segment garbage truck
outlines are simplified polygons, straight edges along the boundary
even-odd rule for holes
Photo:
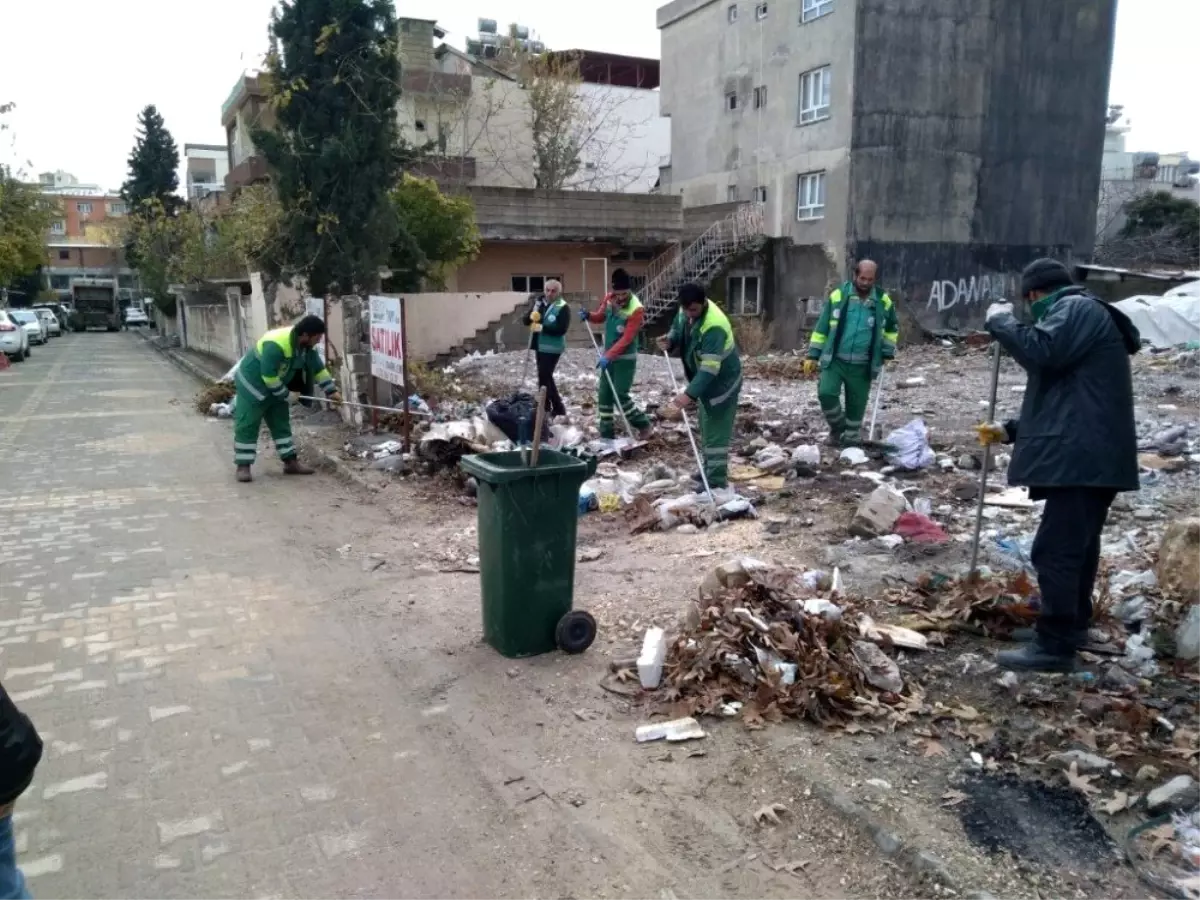
[[[111,332],[119,331],[121,327],[121,313],[116,283],[114,279],[79,278],[74,280],[71,287],[73,306],[70,325],[73,331],[82,332],[92,328],[102,328]]]

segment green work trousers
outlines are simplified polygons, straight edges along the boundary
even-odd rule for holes
[[[644,411],[635,405],[630,395],[636,368],[636,358],[621,358],[609,364],[606,375],[604,371],[599,371],[598,402],[598,428],[602,438],[611,439],[615,437],[614,418],[615,406],[618,402],[622,412],[633,429],[639,430],[649,427],[650,422]]]
[[[701,402],[698,409],[699,427],[705,473],[710,489],[728,487],[728,463],[738,404],[736,396],[717,407],[710,407]]]
[[[818,384],[818,399],[823,413],[831,429],[831,440],[852,444],[859,441],[863,417],[868,404],[872,381],[870,363],[848,363],[835,358],[822,370]],[[845,393],[845,405],[843,410],[842,399],[843,386]]]
[[[240,390],[236,397],[233,413],[234,433],[234,460],[236,466],[249,466],[255,462],[259,434],[264,420],[276,447],[280,459],[286,461],[297,457],[291,429],[289,405],[287,401],[269,398],[263,402],[257,402]]]

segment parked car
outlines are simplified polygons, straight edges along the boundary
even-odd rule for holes
[[[62,328],[58,319],[52,311],[44,307],[37,307],[33,309],[39,317],[46,330],[48,337],[58,337],[62,335]]]
[[[44,324],[36,312],[30,309],[9,309],[9,315],[24,327],[29,336],[30,343],[44,345],[48,340],[48,333]]]
[[[18,322],[12,318],[7,310],[0,309],[0,350],[11,360],[15,362],[22,362],[28,357],[30,344],[29,335],[22,323]]]
[[[145,312],[139,307],[133,306],[125,308],[124,315],[124,325],[126,329],[133,327],[140,327],[149,325],[149,319]]]

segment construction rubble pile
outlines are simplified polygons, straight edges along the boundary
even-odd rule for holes
[[[844,726],[857,719],[877,720],[880,730],[893,728],[921,709],[921,694],[907,685],[890,653],[924,649],[928,645],[922,635],[903,629],[875,624],[852,599],[839,596],[838,575],[774,565],[742,557],[713,569],[701,584],[699,601],[689,610],[684,626],[665,654],[660,694],[663,701],[684,715],[737,716],[750,728],[788,718],[806,719],[826,727]],[[656,680],[641,673],[644,686]]]

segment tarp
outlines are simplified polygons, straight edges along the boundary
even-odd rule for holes
[[[1148,341],[1154,348],[1170,348],[1200,340],[1200,293],[1184,293],[1181,289],[1193,288],[1190,284],[1173,289],[1163,296],[1136,295],[1119,302],[1114,305],[1128,316],[1137,328],[1143,341]]]

